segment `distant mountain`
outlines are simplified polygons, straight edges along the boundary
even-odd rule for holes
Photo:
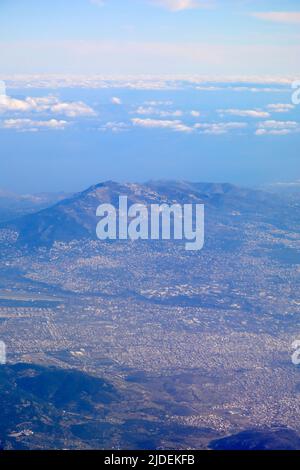
[[[276,428],[278,429],[264,430],[254,430],[244,431],[235,435],[213,441],[210,446],[211,449],[216,450],[298,450],[300,447],[300,436],[293,430],[285,428]]]
[[[35,212],[50,206],[70,196],[70,194],[65,193],[61,192],[57,193],[48,193],[26,194],[22,195],[0,189],[0,221],[3,222],[26,214]]]
[[[262,189],[268,191],[275,193],[278,193],[290,195],[300,195],[300,180],[295,180],[297,181],[289,182],[281,182],[273,183],[263,186]]]
[[[118,207],[119,195],[128,196],[128,204],[139,203],[145,204],[178,203],[205,203],[208,220],[215,218],[221,222],[230,222],[235,215],[243,219],[250,217],[270,223],[278,222],[278,214],[281,209],[281,222],[292,223],[300,219],[288,211],[284,216],[285,205],[278,196],[269,193],[245,188],[240,188],[230,184],[208,183],[194,183],[175,181],[150,181],[144,184],[123,184],[110,181],[92,186],[86,190],[61,201],[50,207],[33,214],[26,215],[2,226],[12,228],[19,233],[18,241],[23,244],[34,245],[51,245],[56,241],[70,241],[74,239],[96,238],[96,210],[99,204],[108,202]]]

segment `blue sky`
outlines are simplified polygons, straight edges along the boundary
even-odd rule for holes
[[[0,40],[2,73],[103,73],[107,74],[146,73],[166,73],[269,74],[286,75],[299,73],[300,37],[299,29],[300,13],[297,0],[278,1],[274,0],[141,0],[57,0],[48,1],[30,0],[0,0]]]
[[[227,181],[238,184],[254,186],[272,182],[300,180],[299,150],[300,146],[300,130],[299,107],[291,103],[291,88],[288,84],[204,83],[150,81],[149,86],[146,80],[92,82],[95,89],[88,84],[85,88],[59,86],[59,78],[54,88],[45,88],[47,81],[40,84],[40,88],[23,88],[16,88],[17,82],[11,82],[6,99],[0,102],[0,135],[1,143],[0,166],[0,187],[22,193],[46,191],[76,191],[103,180],[134,181],[144,181],[150,179],[183,179],[195,181]]]
[[[0,33],[1,79],[6,83],[6,94],[0,94],[0,187],[22,193],[46,191],[75,191],[103,180],[138,181],[161,178],[200,181],[225,181],[251,186],[280,181],[300,180],[299,150],[300,146],[300,8],[297,1],[255,0],[104,0],[54,0],[48,1],[0,0]],[[292,100],[292,80],[298,80],[295,90],[299,103]]]

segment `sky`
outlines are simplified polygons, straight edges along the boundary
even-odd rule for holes
[[[55,0],[48,1],[25,0],[0,0],[0,119],[0,188],[21,193],[52,191],[77,191],[103,180],[144,181],[151,179],[185,179],[195,181],[225,181],[248,186],[255,186],[275,182],[300,180],[299,150],[300,146],[300,8],[297,1],[257,0]]]
[[[184,74],[188,73],[207,74],[256,74],[299,75],[300,63],[297,59],[300,55],[300,11],[297,0],[184,0],[52,0],[0,0],[0,45],[2,73],[94,73],[117,74]]]

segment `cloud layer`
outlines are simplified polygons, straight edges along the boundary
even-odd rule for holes
[[[287,135],[292,133],[296,133],[300,132],[300,123],[293,121],[284,121],[268,120],[258,124],[258,128],[255,134],[259,136],[270,135]]]
[[[64,130],[68,126],[68,122],[64,120],[51,119],[43,121],[28,119],[10,119],[4,120],[2,124],[1,123],[2,128],[7,129],[12,129],[20,131],[35,132],[42,129],[47,130]]]
[[[251,15],[259,19],[272,22],[290,24],[300,24],[300,11],[292,12],[277,12],[271,11],[273,12],[256,12]]]
[[[270,117],[270,113],[265,111],[255,109],[253,110],[233,109],[226,109],[224,110],[219,110],[219,114],[223,116],[227,114],[234,116],[242,117],[259,118],[266,118]]]
[[[151,2],[155,5],[161,6],[171,11],[180,11],[201,8],[205,8],[210,7],[213,3],[212,1],[206,0],[208,1],[198,0],[151,0]]]
[[[81,101],[75,102],[62,102],[57,98],[52,96],[35,98],[31,97],[28,97],[23,100],[14,98],[5,95],[0,97],[0,114],[9,113],[49,113],[61,115],[74,118],[74,117],[87,116],[95,116],[95,113],[93,109]]]

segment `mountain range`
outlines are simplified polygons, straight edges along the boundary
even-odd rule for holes
[[[68,242],[75,239],[95,239],[97,222],[96,211],[99,204],[110,203],[117,207],[119,202],[119,196],[127,196],[129,205],[135,203],[140,203],[146,205],[153,204],[194,203],[205,203],[207,221],[229,223],[233,220],[245,221],[249,219],[276,224],[280,219],[280,224],[286,226],[297,223],[298,218],[294,211],[299,206],[294,202],[287,201],[284,197],[264,191],[242,188],[226,183],[193,183],[182,181],[150,181],[143,184],[127,183],[123,184],[111,181],[107,181],[90,187],[84,191],[65,198],[46,208],[1,224],[0,228],[9,228],[15,230],[18,234],[18,243],[34,246],[50,246],[56,241]]]

